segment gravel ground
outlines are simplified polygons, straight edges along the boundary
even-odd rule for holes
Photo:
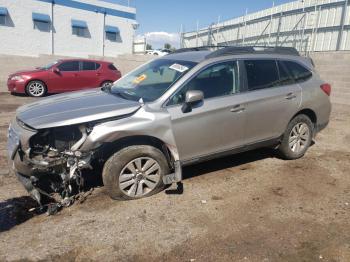
[[[97,187],[83,204],[75,204],[54,216],[38,215],[28,212],[29,208],[35,205],[17,180],[8,174],[6,162],[6,132],[9,121],[18,105],[34,100],[26,97],[12,96],[2,93],[0,100],[0,261],[90,261],[262,261],[350,261],[350,171],[350,104],[334,104],[331,122],[328,128],[318,135],[316,142],[302,159],[295,161],[284,161],[276,158],[271,150],[259,150],[228,157],[189,167],[184,170],[184,193],[180,195],[172,195],[162,192],[149,198],[135,201],[123,202],[113,201],[106,196],[102,187]]]

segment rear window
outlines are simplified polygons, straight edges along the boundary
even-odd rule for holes
[[[286,67],[290,74],[291,74],[297,83],[306,81],[312,77],[312,72],[303,66],[298,63],[290,61],[283,61],[283,63]]]
[[[93,70],[97,70],[100,66],[98,63],[94,62],[87,61],[83,61],[82,64],[82,70],[87,71]]]
[[[289,71],[287,69],[285,65],[281,61],[277,61],[278,65],[279,74],[280,78],[280,84],[278,84],[282,86],[284,85],[288,85],[296,83],[293,77]]]
[[[274,60],[245,60],[245,66],[247,75],[248,85],[248,91],[263,89],[273,87],[279,84],[279,76],[276,61]]]
[[[117,68],[112,64],[111,64],[107,67],[111,70],[117,70]]]

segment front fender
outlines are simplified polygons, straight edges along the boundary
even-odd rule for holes
[[[172,128],[171,118],[167,111],[153,111],[144,106],[133,115],[130,117],[108,122],[102,123],[95,126],[80,150],[83,151],[88,151],[95,148],[104,143],[110,143],[126,137],[139,136],[145,136],[154,137],[162,141],[168,148],[172,154],[175,161],[179,160],[179,156]]]

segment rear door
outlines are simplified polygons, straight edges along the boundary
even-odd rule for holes
[[[51,73],[50,72],[49,83],[50,89],[54,92],[62,92],[76,90],[81,88],[81,82],[79,78],[79,61],[75,60],[70,60],[72,61],[65,61],[61,63],[56,66],[59,70],[59,72],[55,72],[53,67],[53,69]]]
[[[296,114],[301,103],[302,95],[301,88],[294,80],[282,62],[276,60],[260,59],[248,60],[242,61],[242,66],[246,76],[245,107],[246,113],[245,140],[246,144],[251,144],[277,138],[281,136],[292,117]]]
[[[83,89],[88,88],[92,88],[99,87],[101,83],[100,81],[100,77],[101,73],[98,71],[100,68],[100,64],[97,63],[92,61],[81,61],[80,66],[80,76],[81,86]]]

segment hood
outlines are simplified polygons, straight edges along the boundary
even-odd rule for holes
[[[30,70],[25,70],[17,71],[9,76],[22,75],[26,75],[30,74],[35,73],[46,71],[48,70],[40,69],[34,69]]]
[[[126,100],[114,95],[104,92],[99,89],[92,89],[92,90],[68,93],[53,96],[48,98],[42,99],[36,102],[22,106],[17,109],[17,118],[29,126],[36,129],[40,129],[79,124],[107,118],[120,116],[133,113],[138,110],[141,106],[139,102]]]

